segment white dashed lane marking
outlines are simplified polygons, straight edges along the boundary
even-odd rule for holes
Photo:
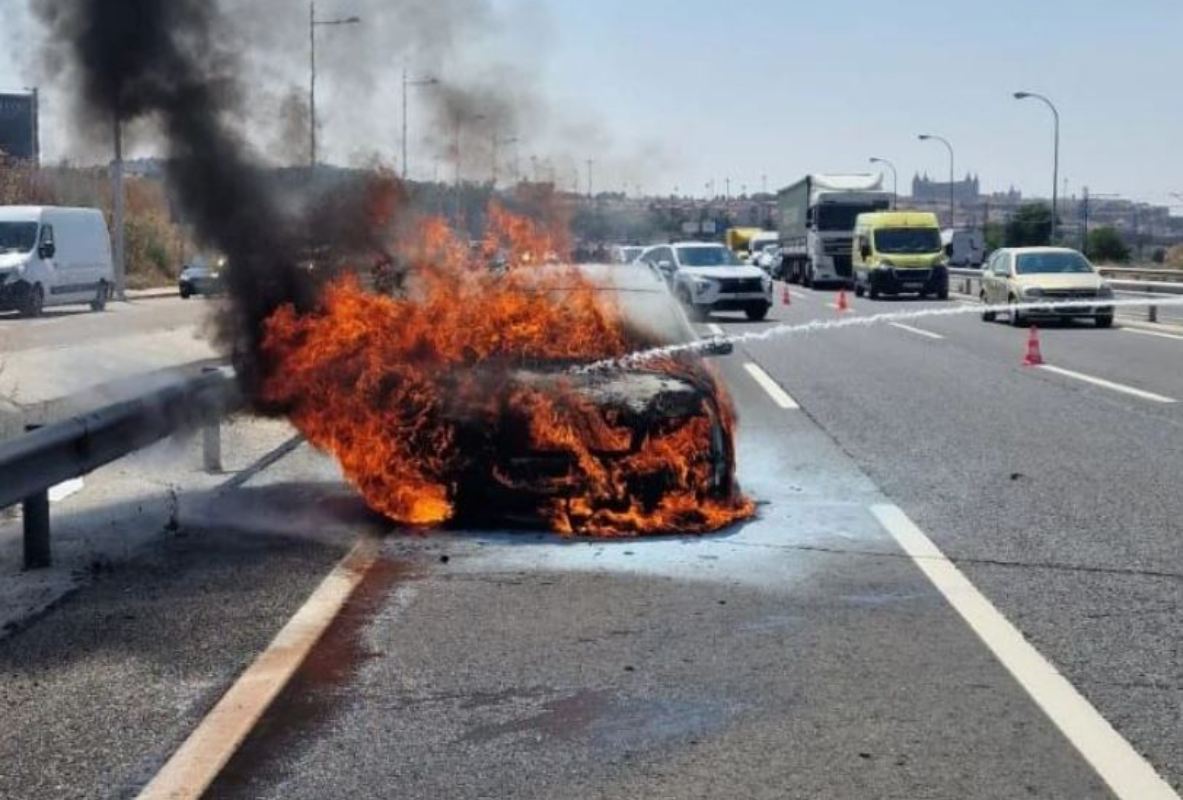
[[[745,363],[744,368],[780,408],[787,410],[799,410],[800,407],[793,398],[760,367],[753,363]]]
[[[945,337],[939,334],[919,328],[901,323],[889,323],[892,327],[935,340],[943,340]]]
[[[1172,404],[1177,402],[1175,399],[1126,385],[1093,376],[1046,364],[1040,366],[1039,369],[1065,377],[1149,401],[1164,404]]]
[[[872,505],[871,512],[968,625],[1121,800],[1179,800],[1179,796],[1154,769],[1035,647],[1005,617],[896,505]]]

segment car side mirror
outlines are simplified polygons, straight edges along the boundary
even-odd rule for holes
[[[38,254],[41,259],[52,259],[56,253],[56,248],[53,242],[48,242],[40,245],[38,249]]]
[[[669,272],[673,271],[673,263],[667,260],[662,260],[657,263],[658,268],[664,272]]]

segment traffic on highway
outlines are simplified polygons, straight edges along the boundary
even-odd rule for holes
[[[5,17],[15,52],[0,55],[0,82],[37,87],[0,96],[0,798],[1067,798],[1178,800],[1183,789],[1183,248],[1183,183],[1167,132],[1181,121],[1162,99],[1183,63],[1167,33],[1183,11],[1157,0],[1124,11],[1055,1],[1037,10],[1014,0],[939,14],[923,2],[882,15],[869,4],[794,10],[759,2],[758,25],[734,26],[734,11],[694,5],[662,36],[702,59],[651,60],[652,8],[600,4],[323,0],[298,9],[273,1],[19,0]],[[880,63],[832,56],[904,32],[930,43],[924,59],[901,47]],[[801,52],[772,71],[736,53],[781,51],[790,26]],[[1127,94],[1120,125],[1094,105],[1116,74]],[[1004,31],[1014,68],[982,69]],[[1092,56],[1122,42],[1130,63]]]

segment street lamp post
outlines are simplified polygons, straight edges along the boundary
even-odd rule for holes
[[[433,77],[412,80],[408,78],[408,70],[404,69],[402,75],[402,135],[401,139],[402,171],[402,177],[405,182],[408,176],[408,88],[430,86],[439,84],[439,80]]]
[[[362,20],[357,16],[324,20],[316,18],[315,0],[310,0],[309,7],[310,74],[309,100],[310,116],[310,164],[314,169],[317,164],[317,130],[316,97],[316,28],[324,26],[336,26],[358,24]]]
[[[889,160],[877,157],[870,157],[869,162],[873,164],[884,164],[891,170],[893,177],[893,202],[892,207],[894,211],[898,206],[898,174],[895,165]]]
[[[1058,110],[1051,100],[1040,94],[1020,91],[1013,94],[1015,100],[1034,99],[1041,101],[1051,110],[1054,120],[1054,148],[1051,237],[1054,242],[1058,232],[1058,203],[1059,179],[1058,175],[1059,167],[1060,132],[1060,116]]]
[[[917,137],[922,141],[927,141],[931,140],[941,142],[948,149],[949,157],[949,201],[950,217],[949,226],[951,230],[955,227],[955,185],[954,180],[955,170],[954,151],[950,142],[946,139],[940,136],[931,134],[921,134]]]

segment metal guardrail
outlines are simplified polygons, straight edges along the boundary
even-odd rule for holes
[[[1142,268],[1134,267],[1098,266],[1097,270],[1106,275],[1112,274],[1118,276],[1147,275],[1160,278],[1171,279],[1175,282],[1183,282],[1183,270],[1155,267]]]
[[[243,405],[232,370],[217,368],[135,398],[33,430],[0,444],[0,509],[22,502],[24,510],[24,557],[26,569],[45,568],[51,564],[48,488],[75,479],[182,430],[204,427],[204,467],[211,471],[220,470],[220,419]]]
[[[1183,283],[1173,283],[1157,281],[1140,281],[1115,279],[1108,282],[1115,290],[1123,294],[1141,297],[1152,297],[1156,295],[1183,295]],[[949,272],[951,288],[967,295],[977,297],[983,270],[950,267]],[[1148,302],[1147,307],[1147,321],[1158,322],[1158,306]],[[1141,273],[1146,271],[1134,269],[1133,272]],[[1111,271],[1107,267],[1101,271]]]

